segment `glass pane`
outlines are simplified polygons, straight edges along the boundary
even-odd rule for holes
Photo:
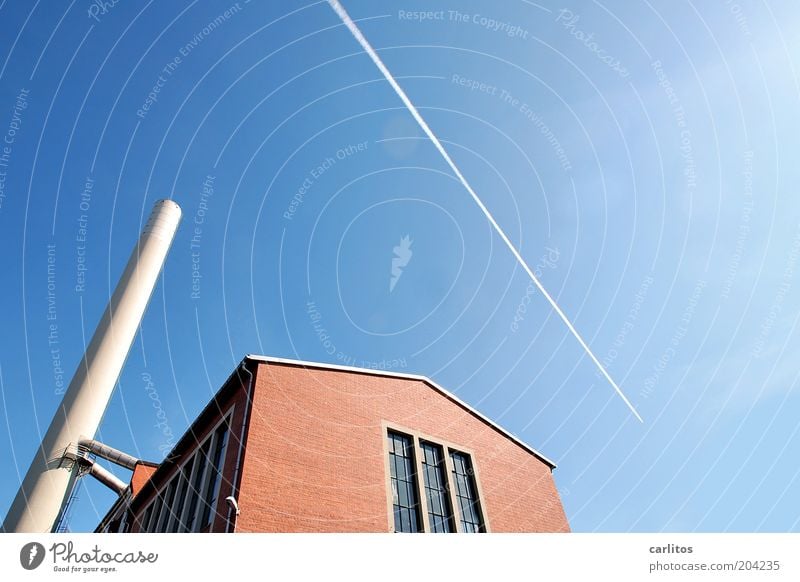
[[[432,494],[430,497],[430,501],[429,510],[433,515],[438,516],[443,515],[442,499],[441,495]]]
[[[468,492],[466,484],[466,480],[465,475],[459,474],[456,469],[455,481],[456,483],[456,494],[460,497],[468,498]]]
[[[407,483],[400,483],[398,504],[402,507],[409,507],[409,496],[408,487]]]
[[[420,531],[417,520],[417,512],[410,508],[408,511],[410,517],[411,523],[411,528],[409,531],[414,533]]]

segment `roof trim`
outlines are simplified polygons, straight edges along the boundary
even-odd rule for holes
[[[244,359],[259,362],[296,366],[308,368],[356,373],[424,382],[435,390],[467,411],[544,462],[552,469],[556,468],[556,464],[547,457],[487,417],[428,377],[421,375],[341,365],[290,359],[252,354],[247,354]]]

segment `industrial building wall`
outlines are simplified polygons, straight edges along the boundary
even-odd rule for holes
[[[239,502],[241,509],[236,532],[392,532],[387,482],[385,442],[387,425],[424,434],[430,439],[452,445],[471,453],[477,470],[483,508],[490,532],[566,531],[570,530],[548,465],[454,402],[421,381],[261,362],[257,368],[249,435],[247,440]]]

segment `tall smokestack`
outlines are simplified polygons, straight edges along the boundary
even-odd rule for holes
[[[175,234],[181,215],[180,207],[171,200],[160,200],[154,206],[152,212],[73,378],[32,462],[2,526],[3,532],[52,532],[78,473],[78,465],[75,461],[80,440],[94,438],[131,346]]]

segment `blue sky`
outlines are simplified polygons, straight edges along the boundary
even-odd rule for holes
[[[638,423],[538,292],[382,76],[325,2],[194,2],[98,4],[77,0],[59,3],[0,2],[0,135],[11,140],[0,167],[1,383],[0,459],[8,470],[0,486],[0,513],[4,514],[59,400],[57,374],[70,378],[154,201],[169,196],[183,206],[184,220],[102,425],[100,439],[147,459],[159,460],[247,352],[354,365],[394,361],[397,370],[428,375],[559,463],[554,475],[575,531],[799,531],[800,437],[797,433],[800,203],[796,197],[800,82],[797,75],[800,8],[788,1],[686,2],[446,2],[346,0],[346,7],[492,213],[646,421]],[[91,530],[112,502],[111,493],[85,479],[73,509],[72,530]],[[391,288],[393,251],[407,235],[411,253]],[[79,228],[86,228],[85,288],[78,289]],[[56,261],[48,291],[47,260]]]

